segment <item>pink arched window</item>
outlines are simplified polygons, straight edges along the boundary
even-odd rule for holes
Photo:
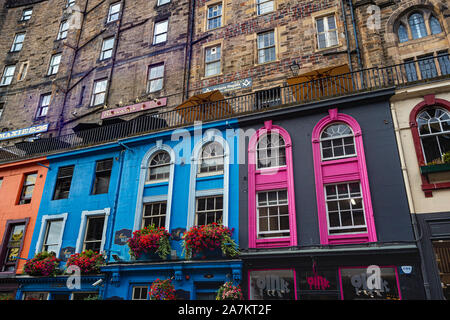
[[[319,121],[313,130],[312,139],[318,213],[320,236],[321,244],[337,244],[375,242],[376,237],[371,200],[361,130],[356,120],[347,115],[338,113],[337,109],[331,109],[328,116]]]
[[[297,244],[295,209],[295,199],[293,179],[292,145],[290,137],[286,130],[278,126],[272,125],[272,121],[266,121],[264,127],[258,130],[251,138],[249,144],[248,161],[249,219],[249,248],[293,246]]]

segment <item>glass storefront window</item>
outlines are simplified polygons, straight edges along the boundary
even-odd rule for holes
[[[340,269],[340,276],[342,291],[342,299],[347,300],[397,300],[401,299],[397,281],[397,273],[395,267],[385,267],[372,266],[368,267],[364,267],[344,268]]]
[[[450,300],[450,240],[439,240],[432,242],[434,251],[439,273],[442,288],[445,299]]]
[[[296,300],[295,273],[293,269],[287,269],[285,270],[256,270],[250,271],[249,282],[250,296],[250,300]]]

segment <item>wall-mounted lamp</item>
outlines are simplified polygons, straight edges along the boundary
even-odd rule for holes
[[[295,60],[290,66],[290,68],[293,74],[297,75],[300,69],[300,67]]]

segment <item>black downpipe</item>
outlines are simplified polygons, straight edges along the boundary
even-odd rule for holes
[[[348,0],[349,6],[350,6],[351,18],[353,27],[355,42],[356,51],[358,63],[358,66],[359,70],[362,70],[362,63],[360,49],[359,47],[358,34],[354,15],[353,0]]]
[[[187,55],[186,60],[187,58],[187,65],[185,71],[185,89],[183,95],[183,101],[187,99],[189,92],[189,81],[191,69],[192,57],[193,38],[194,30],[194,22],[195,8],[196,4],[195,0],[191,0],[190,3],[190,11],[189,18],[188,35],[189,39],[188,40]]]
[[[345,35],[346,39],[347,49],[347,53],[349,64],[349,69],[351,73],[353,70],[351,58],[351,51],[349,39],[348,28],[347,21],[347,17],[344,0],[341,0],[342,12],[342,18],[344,22]]]

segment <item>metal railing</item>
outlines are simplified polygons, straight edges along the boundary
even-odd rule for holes
[[[206,122],[229,118],[249,113],[260,112],[285,106],[306,104],[317,101],[353,94],[393,87],[399,88],[427,82],[450,79],[450,63],[449,54],[435,56],[419,59],[392,66],[365,69],[323,78],[316,79],[288,86],[272,88],[266,90],[189,107],[142,116],[129,121],[82,131],[57,137],[38,139],[32,142],[22,142],[12,146],[0,148],[0,163],[15,160],[100,144],[115,141],[119,139],[162,130],[191,125],[198,121]]]

